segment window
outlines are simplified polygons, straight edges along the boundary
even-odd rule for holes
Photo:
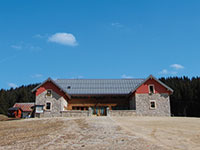
[[[51,104],[52,103],[48,102],[46,104],[46,110],[51,110]]]
[[[155,85],[149,85],[149,94],[151,94],[155,93],[154,86]]]
[[[43,105],[36,105],[36,113],[43,113]]]
[[[150,100],[150,109],[156,109],[156,101],[154,100]]]
[[[47,96],[52,96],[52,90],[48,89],[46,95]]]
[[[76,106],[72,106],[72,110],[83,110],[81,111],[85,110],[83,111],[88,110],[88,107],[82,107]]]

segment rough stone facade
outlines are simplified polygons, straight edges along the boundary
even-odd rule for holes
[[[169,94],[165,93],[161,94],[136,94],[135,97],[136,107],[136,111],[137,115],[148,116],[170,116],[170,107]],[[150,100],[154,100],[156,103],[156,107],[155,109],[151,109],[150,106]]]
[[[47,91],[44,91],[44,92],[37,96],[36,97],[36,105],[44,105],[44,112],[39,115],[38,114],[35,116],[44,117],[60,117],[61,115],[61,110],[64,110],[65,107],[67,107],[67,103],[65,99],[61,96],[56,93],[57,92],[52,91],[52,96],[46,96]],[[51,109],[49,110],[45,110],[46,106],[45,106],[47,102],[50,102],[51,104]]]
[[[85,111],[75,110],[70,110],[66,111],[61,111],[61,117],[85,117],[89,116],[89,111]]]

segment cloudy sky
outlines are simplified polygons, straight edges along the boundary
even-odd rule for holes
[[[144,78],[151,74],[157,77],[180,76],[200,76],[200,71],[199,67],[200,61],[200,1],[196,0],[190,1],[181,0],[155,1],[111,0],[72,0],[67,1],[61,0],[57,1],[37,0],[28,1],[6,0],[0,2],[0,82],[0,88],[7,88],[20,86],[24,84],[35,83],[41,82],[49,77],[54,79],[61,78]]]

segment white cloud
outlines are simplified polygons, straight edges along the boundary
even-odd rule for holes
[[[130,76],[124,74],[120,77],[126,79],[130,79],[134,77]]]
[[[64,45],[73,46],[77,46],[78,44],[74,35],[70,33],[56,33],[52,35],[48,38],[49,43],[50,42],[52,42]]]
[[[33,51],[41,50],[42,48],[37,46],[31,45],[33,44],[29,44],[22,42],[20,42],[20,44],[11,45],[10,47],[14,49],[21,50],[28,50],[26,49]]]
[[[123,27],[123,25],[117,22],[113,22],[115,23],[111,23],[111,26],[119,28]]]
[[[23,48],[22,47],[21,45],[11,45],[11,48],[18,49],[18,50]]]
[[[14,83],[8,83],[8,86],[12,88],[14,88],[19,87]]]
[[[184,69],[184,66],[183,66],[179,64],[173,64],[168,67],[170,67],[169,70],[165,69],[163,69],[163,70],[158,73],[160,74],[165,75],[169,74],[167,75],[174,75],[178,74],[178,70],[183,69]],[[171,70],[171,68],[172,68],[172,69]]]
[[[160,72],[158,73],[160,74],[168,74],[170,72],[166,69],[164,69]]]
[[[40,78],[44,76],[41,74],[35,74],[30,77],[35,78]]]
[[[165,75],[169,74],[174,75],[178,73],[175,71],[168,71],[167,69],[164,69],[158,73],[164,75]]]
[[[181,69],[183,69],[185,67],[179,64],[173,64],[171,65],[170,66],[170,67],[176,69],[176,70]]]
[[[44,39],[42,38],[47,38],[48,36],[48,34],[37,34],[32,36],[34,37],[32,38]]]
[[[32,37],[36,38],[44,38],[44,36],[40,34],[37,34]]]

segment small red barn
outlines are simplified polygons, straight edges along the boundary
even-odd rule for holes
[[[32,109],[35,104],[33,103],[15,103],[13,107],[16,107],[21,109],[22,110],[22,114],[21,117],[24,118],[28,117],[32,114],[33,110],[34,109]]]
[[[34,115],[33,111],[32,107],[33,108],[35,104],[33,103],[15,103],[14,106],[8,109],[8,116],[11,117],[19,118],[23,118],[32,117],[30,116]]]

